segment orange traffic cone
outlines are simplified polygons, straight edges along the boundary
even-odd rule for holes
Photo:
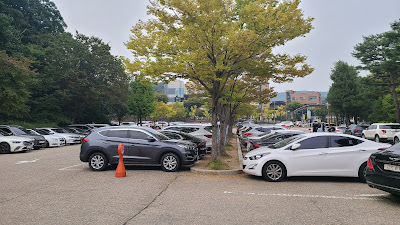
[[[116,177],[124,177],[126,176],[126,172],[123,162],[124,146],[125,145],[121,143],[118,147],[119,161],[115,174]]]

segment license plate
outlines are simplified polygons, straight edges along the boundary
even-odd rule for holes
[[[396,172],[400,172],[400,166],[392,165],[388,164],[384,164],[384,169],[387,170]]]

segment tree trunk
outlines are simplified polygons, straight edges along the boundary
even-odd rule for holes
[[[390,74],[390,79],[391,91],[393,96],[396,112],[396,122],[399,123],[400,123],[400,110],[399,105],[398,98],[396,90],[395,79],[393,74]]]
[[[227,104],[220,107],[220,111],[219,115],[220,121],[220,139],[219,146],[220,154],[224,154],[226,153],[225,148],[225,138],[227,138],[226,135],[226,129],[229,123],[228,117],[228,113],[229,109]],[[230,139],[226,139],[228,140]]]
[[[215,87],[214,87],[212,95],[212,118],[211,122],[212,126],[212,145],[211,156],[212,160],[217,160],[219,159],[218,146],[218,124],[217,126],[218,118],[218,101],[216,93]]]

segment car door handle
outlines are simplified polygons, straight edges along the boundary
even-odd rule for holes
[[[323,152],[318,155],[327,155],[329,153]]]
[[[368,150],[366,150],[359,150],[357,151],[364,152]]]

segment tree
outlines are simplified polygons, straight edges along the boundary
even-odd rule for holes
[[[314,111],[315,115],[321,119],[321,121],[326,121],[326,117],[328,113],[326,109],[319,108],[315,108]]]
[[[313,71],[305,62],[306,57],[298,55],[292,57],[286,54],[273,54],[273,48],[283,45],[288,41],[308,33],[311,29],[311,18],[304,19],[302,11],[298,7],[300,1],[259,0],[255,1],[241,0],[236,1],[230,0],[153,0],[148,8],[148,13],[154,17],[145,23],[141,21],[133,27],[130,39],[126,45],[131,51],[135,59],[131,62],[125,59],[127,70],[134,74],[144,74],[152,76],[156,80],[165,81],[178,78],[182,78],[197,81],[205,88],[211,100],[212,124],[212,133],[217,134],[218,113],[220,105],[219,101],[229,81],[243,75],[250,76],[263,80],[271,78],[276,82],[283,82],[290,81],[295,77],[304,77]],[[217,142],[217,135],[213,135],[212,159],[218,159]]]
[[[190,108],[189,116],[194,119],[195,119],[196,114],[197,110],[197,106],[195,105]]]
[[[389,87],[393,97],[392,99],[399,99],[395,88],[399,85],[400,71],[400,21],[396,21],[390,25],[393,30],[378,34],[365,37],[362,43],[356,45],[353,54],[353,56],[359,59],[363,65],[361,68],[370,71],[377,83],[384,84]],[[394,101],[396,118],[396,122],[400,122],[400,109],[398,101]]]
[[[0,51],[0,117],[4,119],[7,118],[12,119],[17,118],[21,118],[27,114],[29,110],[29,108],[26,103],[27,103],[31,94],[29,90],[28,84],[34,82],[34,73],[30,69],[30,63],[26,59],[22,58],[18,60],[8,56],[5,51]]]
[[[130,88],[131,88],[129,97],[128,98],[128,106],[130,111],[130,115],[131,115],[138,119],[138,123],[142,125],[142,119],[147,117],[151,115],[154,111],[155,107],[154,96],[154,92],[150,83],[142,80],[136,79],[130,83]]]
[[[192,97],[192,94],[191,97],[186,100],[183,101],[184,108],[185,107],[189,112],[192,106],[197,106],[195,107],[199,108],[203,105],[204,105],[205,100],[200,97]]]
[[[162,102],[166,104],[167,104],[169,100],[167,95],[163,93],[157,93],[156,91],[155,96],[155,100],[158,102]]]
[[[293,101],[295,102],[291,102],[287,103],[286,108],[288,111],[292,112],[299,108],[302,108],[300,107],[305,106],[299,102]]]
[[[171,119],[176,120],[182,120],[186,118],[186,112],[183,104],[179,102],[175,102],[171,104],[170,105],[170,106],[174,113],[171,118]]]
[[[203,114],[207,121],[208,120],[211,118],[211,115],[208,110],[204,110],[203,113]]]
[[[358,105],[361,103],[358,101],[359,93],[357,78],[358,74],[355,68],[342,61],[337,61],[335,65],[331,72],[330,77],[333,82],[330,88],[328,93],[327,100],[331,106],[331,110],[337,114],[343,115],[345,118],[346,125],[350,125],[350,118],[356,114],[358,110]]]
[[[176,113],[173,110],[173,109],[163,102],[157,102],[155,106],[155,109],[152,115],[152,117],[153,121],[157,121],[161,119],[165,119],[170,118]]]

